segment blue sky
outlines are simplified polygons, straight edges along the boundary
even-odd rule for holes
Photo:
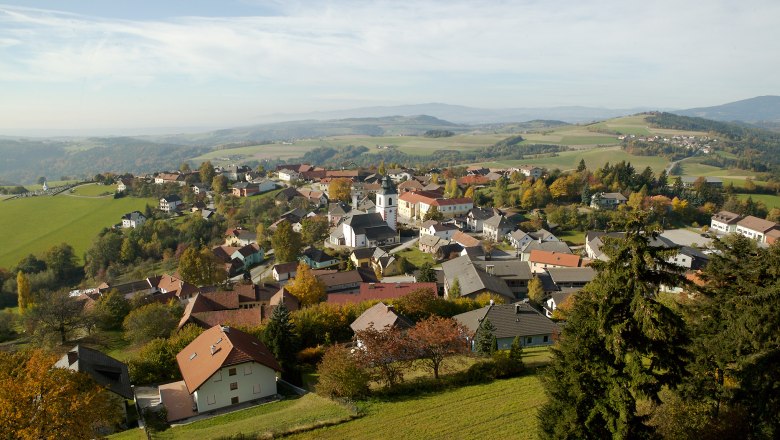
[[[591,1],[532,0],[520,1],[343,1],[309,2],[245,0],[221,1],[30,0],[0,5],[0,132],[36,129],[125,129],[143,127],[214,127],[250,124],[271,113],[296,113],[367,106],[441,102],[489,108],[577,105],[619,108],[646,106],[682,108],[718,104],[759,95],[780,94],[780,27],[780,2],[775,0],[694,2],[613,0]]]

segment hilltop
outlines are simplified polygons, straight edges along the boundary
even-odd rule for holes
[[[728,122],[739,121],[767,127],[776,126],[780,125],[780,96],[761,96],[710,107],[702,107],[676,111],[672,111],[672,113],[683,116],[695,117]]]

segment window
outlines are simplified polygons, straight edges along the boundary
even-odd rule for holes
[[[237,373],[237,369],[235,368],[231,368],[228,370],[229,376],[235,376]]]
[[[212,405],[216,403],[216,398],[215,394],[211,394],[213,395],[207,395],[207,403],[208,405]]]
[[[253,394],[260,394],[261,392],[261,388],[260,384],[256,384],[254,385],[253,386]]]
[[[392,205],[392,198],[388,198],[388,205]]]
[[[533,340],[533,338],[531,337],[527,337],[526,340],[526,344],[531,344]]]
[[[246,364],[244,368],[244,374],[247,375],[251,375],[252,373],[252,368],[251,364]]]
[[[234,405],[239,403],[239,399],[236,395],[236,397],[232,397],[231,400],[231,404],[233,404]]]
[[[237,390],[238,386],[237,382],[232,382],[234,383],[230,383],[230,390]]]
[[[544,336],[543,338],[543,342],[548,342],[549,340],[549,336]]]

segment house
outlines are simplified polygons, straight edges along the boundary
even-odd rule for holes
[[[355,304],[371,300],[384,300],[397,299],[417,290],[423,289],[427,289],[431,291],[432,297],[436,297],[437,287],[435,282],[398,282],[394,283],[361,283],[359,292],[335,293],[328,294],[327,302],[339,304]]]
[[[766,243],[766,234],[773,229],[779,228],[777,224],[773,222],[752,216],[747,216],[737,222],[736,233],[752,239],[760,243]]]
[[[325,271],[314,275],[325,284],[327,293],[347,291],[347,290],[358,291],[361,283],[368,282],[379,282],[373,270],[369,268],[358,268],[353,270],[340,272],[332,271]]]
[[[531,252],[535,250],[539,250],[567,254],[572,254],[571,250],[565,242],[557,241],[546,241],[548,242],[534,240],[527,243],[519,250],[519,256],[522,261],[529,261]]]
[[[530,254],[528,261],[531,265],[531,270],[535,273],[543,272],[545,268],[574,267],[580,267],[581,263],[581,259],[578,255],[540,250],[533,250]]]
[[[450,241],[439,237],[434,235],[421,235],[418,241],[418,248],[423,252],[431,254],[435,254],[438,250],[441,245],[444,244],[450,243]]]
[[[542,228],[537,231],[527,233],[535,240],[541,242],[558,242],[560,241],[554,234],[547,230]]]
[[[382,276],[389,276],[396,275],[401,273],[401,261],[393,255],[389,254],[381,248],[375,248],[375,251],[371,258],[371,266],[374,271]]]
[[[307,200],[314,205],[318,207],[320,206],[324,206],[328,204],[328,199],[324,192],[305,188],[300,188],[302,189],[298,189],[298,193]]]
[[[423,190],[424,185],[419,181],[415,179],[411,179],[405,181],[398,184],[397,188],[400,192],[419,191]]]
[[[300,179],[300,174],[296,171],[289,169],[285,168],[278,171],[278,178],[285,182],[290,182],[295,181]]]
[[[117,182],[117,187],[116,191],[119,192],[124,192],[132,187],[133,183],[133,179],[127,178],[120,178]]]
[[[485,261],[475,260],[471,263],[477,268],[492,276],[498,277],[504,281],[512,292],[516,299],[524,298],[527,294],[528,290],[528,284],[533,277],[529,263],[524,261],[514,260],[497,260]]]
[[[549,298],[545,301],[544,306],[545,314],[548,318],[552,318],[554,312],[571,298],[571,296],[578,291],[570,288],[569,290],[563,291],[553,292]]]
[[[311,246],[305,249],[299,259],[313,269],[321,269],[335,266],[339,264],[338,258],[334,257],[319,249]]]
[[[355,332],[366,330],[372,328],[379,331],[395,329],[401,330],[411,328],[414,324],[411,320],[395,311],[394,306],[385,304],[380,302],[366,310],[350,324],[350,328]]]
[[[154,180],[155,184],[159,184],[172,183],[176,184],[180,186],[185,186],[186,182],[185,180],[186,176],[181,173],[159,173]]]
[[[699,270],[704,268],[709,260],[709,256],[697,249],[689,246],[683,246],[678,249],[678,253],[674,257],[669,257],[668,262],[689,270]]]
[[[167,213],[176,211],[178,206],[182,204],[182,201],[178,195],[172,194],[164,197],[160,199],[159,204],[159,209],[162,211]]]
[[[250,267],[261,263],[264,259],[264,253],[257,243],[253,243],[242,246],[231,254],[231,260],[239,260],[242,264],[244,271],[248,271]]]
[[[721,211],[711,216],[711,228],[718,232],[726,234],[736,232],[738,222],[743,218],[741,215],[727,211]]]
[[[334,225],[338,224],[349,214],[352,209],[351,205],[341,202],[335,202],[329,204],[328,209],[328,218],[329,224]]]
[[[502,241],[505,236],[514,229],[514,225],[502,214],[496,214],[483,222],[483,234],[486,238],[497,242]]]
[[[528,347],[552,345],[560,331],[559,326],[525,302],[511,304],[493,304],[452,317],[472,332],[475,336],[480,329],[483,322],[487,319],[495,328],[494,335],[497,341],[497,349],[506,350],[510,349],[515,337],[520,337],[523,346]]]
[[[462,216],[464,224],[463,226],[459,225],[462,229],[474,232],[483,232],[483,222],[488,219],[502,212],[495,209],[474,207],[463,218]],[[456,224],[457,226],[460,220],[456,217]]]
[[[236,284],[231,291],[222,291],[199,293],[186,306],[182,317],[177,328],[181,328],[188,323],[192,323],[208,329],[218,324],[226,324],[244,327],[255,327],[266,321],[271,315],[275,307],[283,303],[288,310],[298,310],[300,306],[298,299],[292,295],[285,289],[273,284],[256,285],[252,284]]]
[[[765,236],[765,242],[770,245],[772,245],[776,243],[780,240],[780,229],[773,229],[769,231],[768,231]]]
[[[122,228],[135,228],[140,226],[146,221],[146,217],[139,211],[133,211],[122,216]]]
[[[399,243],[400,241],[400,236],[398,232],[389,226],[387,222],[383,219],[380,213],[351,213],[341,225],[345,245],[353,248],[372,247],[382,246]]]
[[[514,293],[504,280],[494,275],[487,273],[482,267],[478,267],[468,256],[461,256],[441,263],[445,278],[445,294],[449,297],[457,279],[460,290],[460,297],[465,297],[474,299],[482,293],[486,293],[493,294],[505,297],[508,301],[514,301],[516,298]]]
[[[587,257],[591,259],[598,259],[607,262],[608,258],[603,248],[605,244],[611,240],[617,240],[621,239],[625,236],[625,232],[613,232],[587,231],[585,238],[585,247]],[[648,244],[652,247],[659,247],[667,249],[671,249],[679,247],[673,242],[664,236],[660,235],[650,239]]]
[[[248,245],[248,244],[257,243],[257,238],[256,233],[247,230],[240,227],[235,228],[230,228],[226,230],[225,237],[225,246],[231,246],[240,247]]]
[[[298,198],[304,197],[299,193],[297,189],[293,187],[288,187],[278,192],[274,197],[276,205],[280,205],[286,203],[290,203],[293,199]]]
[[[149,278],[152,287],[162,294],[168,294],[179,299],[179,300],[184,301],[193,297],[202,289],[173,275],[164,274],[159,276]]]
[[[692,188],[696,183],[699,179],[703,179],[703,183],[708,186],[715,187],[719,188],[723,186],[723,181],[721,178],[713,177],[705,176],[707,177],[683,176],[682,175],[681,180],[685,188]]]
[[[246,182],[239,182],[232,185],[232,195],[238,197],[249,197],[260,193],[260,185],[258,184]]]
[[[68,369],[77,372],[83,373],[91,377],[98,385],[106,390],[111,401],[127,418],[127,401],[136,399],[131,385],[127,365],[99,351],[81,345],[77,345],[66,353],[54,364],[54,368]]]
[[[454,234],[458,229],[454,225],[448,224],[444,224],[434,220],[427,220],[421,226],[420,233],[420,237],[427,236],[435,236],[447,240],[451,239]]]
[[[276,374],[281,371],[281,367],[269,349],[258,339],[237,329],[215,325],[204,332],[177,354],[176,360],[182,375],[186,390],[191,396],[192,405],[198,413],[204,413],[229,406],[261,399],[277,395]],[[161,387],[161,399],[166,408],[170,408],[166,401],[166,395]]]
[[[371,260],[376,248],[357,248],[352,251],[350,255],[350,259],[352,263],[355,268],[360,267],[365,268],[371,266]]]
[[[594,279],[597,274],[595,270],[590,267],[550,267],[544,270],[549,276],[552,282],[558,290],[562,290],[576,288],[581,288]]]
[[[251,171],[250,167],[243,165],[238,165],[232,164],[223,168],[222,168],[221,172],[228,180],[232,181],[236,181],[243,180],[243,177],[245,177],[246,173]]]
[[[524,176],[529,177],[535,179],[539,179],[544,174],[544,169],[537,167],[529,165],[524,165],[517,168],[517,171],[524,175]]]
[[[299,263],[295,260],[294,262],[282,263],[274,265],[272,269],[272,275],[275,281],[283,283],[290,279],[294,278],[297,272],[297,267]]]
[[[530,242],[534,241],[533,237],[525,232],[519,229],[518,229],[507,234],[506,237],[509,242],[515,249],[519,250],[526,246]]]
[[[406,192],[400,195],[398,207],[398,215],[405,218],[411,219],[416,218],[421,220],[432,206],[436,206],[439,212],[446,218],[453,218],[467,214],[473,207],[473,200],[470,198],[456,198],[446,199],[442,197],[440,193],[425,191],[417,191],[415,192]]]
[[[452,237],[452,241],[456,242],[466,248],[473,247],[481,246],[481,241],[461,231],[456,231]]]
[[[627,202],[626,197],[621,194],[616,192],[610,193],[598,192],[591,197],[591,202],[590,206],[595,209],[614,209],[618,206]]]

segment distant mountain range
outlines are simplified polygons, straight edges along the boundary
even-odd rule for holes
[[[259,116],[255,118],[260,122],[269,123],[297,120],[328,120],[360,117],[364,118],[394,116],[405,116],[428,115],[455,123],[462,124],[479,124],[521,122],[533,120],[556,120],[572,123],[591,122],[653,110],[665,110],[656,108],[644,107],[625,109],[614,109],[578,106],[568,106],[539,108],[527,107],[496,109],[488,109],[440,103],[391,106],[380,106],[295,114],[276,114]]]
[[[720,105],[716,106],[695,108],[685,110],[671,111],[671,113],[677,114],[682,116],[697,117],[719,121],[730,122],[739,121],[769,128],[776,127],[780,122],[780,96],[773,96],[761,96]]]

